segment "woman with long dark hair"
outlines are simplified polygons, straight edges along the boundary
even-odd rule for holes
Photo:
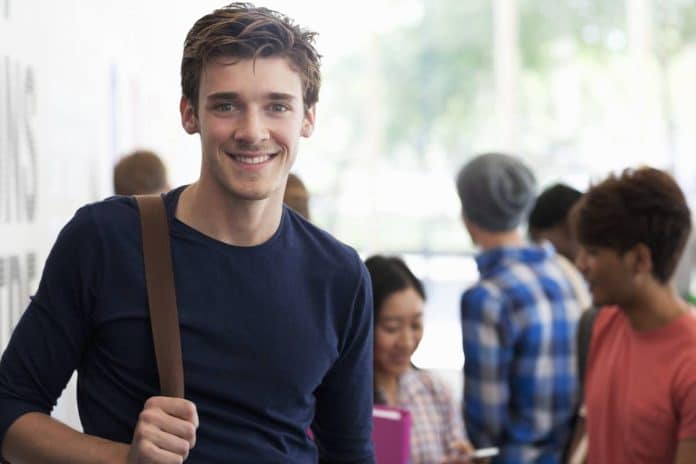
[[[400,258],[375,255],[365,261],[372,280],[374,307],[374,362],[375,404],[400,407],[409,410],[412,416],[411,449],[411,464],[433,464],[467,462],[465,456],[474,450],[466,439],[461,415],[444,383],[427,372],[416,368],[410,360],[423,335],[423,311],[425,300],[425,292],[422,284]]]

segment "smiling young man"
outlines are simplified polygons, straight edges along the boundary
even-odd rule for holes
[[[0,364],[0,435],[3,457],[14,463],[173,463],[177,462],[242,463],[374,462],[370,439],[372,415],[372,298],[368,275],[356,252],[306,221],[282,203],[288,173],[297,156],[299,138],[312,135],[320,81],[319,56],[312,45],[314,36],[277,12],[237,2],[199,19],[186,37],[182,67],[181,120],[186,132],[200,135],[202,160],[199,180],[163,195],[168,215],[181,334],[186,399],[161,398],[148,315],[138,212],[133,198],[117,197],[81,208],[60,234],[47,262],[40,286],[14,333]],[[78,404],[85,434],[79,433],[47,416],[73,370],[78,370]],[[311,426],[315,440],[307,438]]]
[[[690,307],[680,298],[670,282],[691,228],[690,212],[683,194],[676,183],[667,173],[651,168],[641,168],[610,177],[589,189],[576,212],[577,229],[581,247],[576,263],[588,281],[594,304],[606,307],[598,313],[594,325],[586,376],[585,395],[590,464],[696,463],[696,319]]]

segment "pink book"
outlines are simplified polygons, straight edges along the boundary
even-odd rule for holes
[[[376,459],[376,464],[408,464],[410,461],[410,445],[411,417],[410,412],[404,409],[375,405],[373,408],[373,430],[372,437],[375,449]]]

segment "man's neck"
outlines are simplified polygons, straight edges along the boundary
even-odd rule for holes
[[[181,193],[176,211],[176,218],[193,228],[206,235],[224,243],[237,246],[254,246],[262,244],[271,238],[278,229],[282,215],[282,194],[275,193],[269,198],[262,200],[247,200],[236,198],[223,194],[217,189],[204,187],[199,181],[189,186]]]
[[[487,232],[480,235],[476,240],[476,244],[484,251],[506,246],[522,246],[525,242],[520,232],[515,229],[515,230],[503,232]]]
[[[621,306],[621,308],[627,316],[634,330],[639,331],[645,331],[659,328],[669,323],[673,320],[689,311],[689,307],[687,303],[681,299],[674,288],[668,284],[662,285],[656,282],[652,282],[635,295],[632,302]]]

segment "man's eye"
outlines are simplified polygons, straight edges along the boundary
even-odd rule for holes
[[[275,103],[271,105],[270,109],[274,112],[284,112],[289,110],[289,108],[287,105],[278,103]]]
[[[214,106],[215,111],[226,112],[232,111],[234,107],[232,103],[219,103]]]

